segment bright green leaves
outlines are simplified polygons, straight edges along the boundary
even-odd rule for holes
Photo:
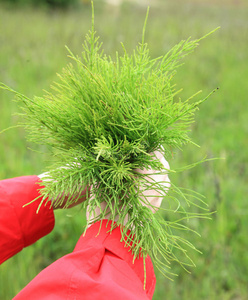
[[[172,148],[179,147],[191,141],[187,134],[194,119],[194,114],[202,100],[197,102],[192,101],[193,96],[185,101],[180,100],[177,95],[181,90],[176,90],[172,80],[177,68],[181,65],[181,60],[196,48],[200,39],[182,41],[166,54],[154,59],[150,58],[148,46],[145,42],[145,30],[148,13],[146,18],[141,42],[132,54],[128,54],[123,45],[123,55],[117,53],[114,59],[104,54],[94,28],[94,11],[92,17],[92,29],[86,36],[83,46],[82,57],[76,56],[68,49],[72,63],[65,67],[58,80],[44,96],[30,99],[16,92],[15,93],[22,103],[30,138],[34,142],[47,145],[52,149],[52,164],[49,169],[49,175],[44,180],[44,187],[41,191],[44,202],[48,197],[57,205],[67,197],[68,206],[77,200],[77,195],[81,193],[86,186],[91,186],[91,193],[87,202],[89,211],[93,213],[98,206],[101,213],[93,221],[99,220],[111,212],[111,220],[117,220],[117,225],[123,225],[125,219],[129,217],[121,236],[131,247],[135,257],[151,255],[155,264],[165,273],[169,272],[170,261],[177,261],[184,266],[189,263],[179,262],[172,248],[182,251],[191,264],[184,246],[194,248],[189,242],[173,233],[173,229],[189,230],[180,222],[189,216],[177,197],[169,196],[176,204],[176,208],[168,207],[165,211],[174,215],[179,212],[179,218],[171,222],[165,219],[159,214],[153,214],[151,209],[146,207],[141,192],[151,188],[151,183],[145,175],[138,173],[136,169],[150,169],[162,171],[162,164],[156,159],[152,159],[149,153],[160,149],[168,160]],[[167,189],[160,183],[152,182],[152,189],[165,196]],[[172,185],[174,191],[188,205],[188,196]],[[127,238],[126,233],[130,228],[133,234]],[[3,85],[0,87],[14,91]],[[105,202],[105,209],[100,205]]]

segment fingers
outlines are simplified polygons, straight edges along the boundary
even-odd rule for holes
[[[167,162],[163,155],[160,151],[154,151],[154,153],[157,159],[159,159],[159,161],[163,164],[164,168],[164,170],[168,170],[169,172],[170,168],[168,161]]]
[[[90,187],[83,187],[83,185],[81,191],[73,193],[67,193],[63,192],[56,198],[51,197],[50,199],[52,202],[52,206],[54,210],[57,209],[66,209],[71,208],[82,203],[83,202],[87,200],[87,196],[89,195],[90,191]],[[55,180],[50,176],[49,172],[48,172],[38,175],[39,179],[44,183],[46,183]],[[72,197],[74,201],[71,201]]]
[[[141,169],[136,169],[136,171],[142,174],[147,174],[146,179],[150,184],[151,188],[149,190],[149,184],[140,187],[141,194],[140,198],[142,205],[149,207],[154,214],[162,203],[163,198],[165,197],[170,187],[170,180],[168,176],[168,173],[170,169],[169,163],[166,160],[163,155],[160,151],[156,151],[150,155],[155,159],[158,159],[163,165],[163,170]]]

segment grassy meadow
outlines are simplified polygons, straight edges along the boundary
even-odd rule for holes
[[[178,88],[184,88],[179,97],[185,99],[201,89],[203,98],[214,89],[220,87],[200,108],[196,116],[196,121],[192,127],[191,136],[195,143],[202,146],[186,145],[182,152],[175,150],[170,164],[172,169],[199,161],[204,157],[221,159],[203,163],[190,170],[175,174],[170,179],[177,185],[194,190],[204,195],[213,215],[211,220],[192,220],[190,226],[199,232],[201,237],[185,232],[189,239],[202,253],[189,251],[197,267],[190,269],[190,274],[173,264],[171,269],[179,275],[172,282],[158,273],[156,289],[153,300],[165,299],[180,300],[185,299],[248,300],[248,236],[247,232],[248,224],[248,93],[248,6],[245,1],[232,1],[182,0],[176,1],[162,0],[160,1],[145,1],[152,3],[148,21],[146,39],[149,45],[152,57],[160,56],[181,40],[190,37],[199,38],[220,25],[219,30],[201,42],[195,53],[185,59],[185,64],[179,69],[175,78]],[[43,9],[19,8],[0,6],[0,81],[29,96],[42,94],[56,78],[56,74],[69,62],[64,44],[68,46],[74,53],[80,54],[84,37],[91,25],[91,7],[84,2],[79,8],[66,11],[50,11]],[[52,233],[26,249],[0,266],[0,300],[9,300],[21,290],[38,272],[58,258],[72,251],[83,229],[85,222],[83,209],[75,208],[69,211],[56,211],[56,225]],[[21,127],[15,127],[21,120],[20,110],[11,93],[0,90],[0,131],[12,126],[15,128],[0,133],[0,179],[41,173],[46,165],[46,156],[42,155],[43,147],[27,143],[25,130]],[[147,7],[124,1],[121,7],[108,5],[99,0],[95,0],[95,25],[107,54],[114,55],[116,50],[121,51],[120,41],[124,43],[128,51],[132,51],[141,38],[143,24]]]

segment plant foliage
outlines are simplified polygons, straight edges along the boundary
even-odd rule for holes
[[[75,55],[68,49],[71,58],[74,62],[65,67],[59,77],[59,81],[52,86],[52,92],[46,92],[44,96],[31,99],[2,85],[3,88],[13,91],[22,102],[26,120],[25,122],[31,141],[50,146],[53,151],[53,162],[43,183],[45,187],[41,189],[42,196],[41,203],[50,199],[56,204],[63,200],[63,195],[69,194],[67,205],[73,203],[86,186],[92,186],[86,205],[92,214],[98,206],[101,213],[93,221],[101,220],[107,213],[111,212],[112,228],[122,225],[122,238],[131,248],[135,257],[151,255],[154,263],[165,275],[170,273],[170,262],[177,261],[184,267],[193,264],[187,254],[186,247],[195,248],[187,240],[175,234],[174,230],[188,230],[182,220],[192,217],[201,216],[201,214],[187,213],[184,207],[190,204],[202,206],[201,197],[195,193],[188,195],[188,191],[184,191],[172,185],[175,196],[170,195],[165,197],[166,212],[174,216],[172,220],[163,217],[162,209],[153,214],[147,198],[142,197],[142,191],[152,189],[165,196],[167,190],[163,182],[149,181],[149,176],[139,173],[136,169],[150,168],[162,172],[172,172],[163,168],[162,164],[149,154],[157,150],[161,151],[167,159],[171,158],[171,148],[180,148],[191,141],[188,135],[190,125],[194,120],[194,113],[205,99],[195,102],[190,99],[183,101],[177,98],[178,91],[172,81],[177,68],[181,65],[181,60],[195,49],[201,39],[182,41],[163,56],[151,60],[148,47],[144,40],[147,17],[145,23],[141,42],[130,55],[123,46],[123,55],[117,53],[114,59],[104,53],[94,28],[94,11],[92,17],[92,28],[86,36],[81,57]],[[178,249],[185,255],[186,261],[179,260],[177,254]],[[102,202],[106,202],[106,209],[101,206]],[[126,215],[129,221],[123,226]]]

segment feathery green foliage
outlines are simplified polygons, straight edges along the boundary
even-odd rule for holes
[[[136,171],[137,167],[158,170],[162,173],[171,171],[163,169],[163,165],[149,154],[159,149],[168,160],[172,148],[179,147],[191,141],[188,135],[190,125],[194,120],[194,113],[205,99],[195,102],[191,98],[185,101],[178,100],[176,96],[179,92],[173,83],[173,77],[183,58],[194,50],[201,39],[183,41],[174,47],[165,55],[154,59],[150,59],[148,46],[144,41],[147,16],[145,23],[141,42],[132,54],[128,54],[123,45],[124,54],[120,56],[117,52],[115,59],[105,55],[94,28],[94,12],[92,18],[92,28],[85,40],[81,57],[75,55],[68,50],[74,63],[67,66],[59,77],[59,81],[52,86],[53,93],[48,92],[42,97],[29,98],[2,85],[3,88],[13,91],[22,102],[30,141],[50,146],[53,150],[53,162],[43,183],[45,187],[41,189],[42,196],[41,203],[51,198],[57,206],[64,196],[69,194],[67,205],[73,203],[86,186],[92,186],[87,203],[89,212],[93,214],[97,206],[102,213],[92,221],[100,220],[109,213],[113,228],[122,225],[122,238],[131,248],[135,257],[151,255],[155,265],[165,274],[170,273],[169,266],[172,261],[176,261],[184,267],[194,264],[187,255],[186,247],[195,247],[185,239],[174,234],[174,230],[189,230],[182,221],[192,217],[204,217],[204,215],[185,212],[184,204],[193,204],[200,207],[204,206],[200,196],[195,193],[189,194],[172,185],[175,195],[166,196],[166,212],[180,217],[170,220],[164,219],[161,210],[153,214],[148,199],[142,197],[142,191],[152,189],[157,191],[162,195],[166,195],[167,189],[163,182],[156,182],[147,176]],[[182,251],[187,259],[183,262],[178,260],[174,250]],[[106,202],[106,208],[102,209],[102,202]],[[123,227],[126,216],[128,220],[127,224]]]

